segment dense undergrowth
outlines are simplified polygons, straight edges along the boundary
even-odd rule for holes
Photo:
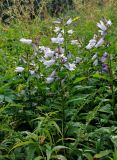
[[[8,25],[2,23],[0,26],[0,123],[0,160],[50,160],[54,159],[63,160],[117,160],[117,85],[117,34],[116,7],[110,3],[102,8],[96,6],[89,3],[74,11],[69,11],[67,15],[61,15],[60,19],[50,17],[42,21],[38,17],[32,21],[22,20],[16,19]]]

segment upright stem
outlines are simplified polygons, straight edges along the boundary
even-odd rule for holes
[[[64,25],[64,46],[65,52],[65,56],[67,56],[67,42],[66,33],[67,35],[66,30],[66,25]]]
[[[115,110],[115,97],[114,90],[113,77],[112,64],[110,54],[109,55],[109,68],[110,82],[110,87],[112,94],[112,103],[113,113],[114,115]],[[114,116],[114,117],[115,117],[116,116]]]
[[[29,79],[30,75],[29,70],[30,70],[30,66],[29,61],[30,63],[29,58],[29,54],[27,53],[26,57],[27,55],[26,59],[27,57],[27,73],[28,71],[27,76],[28,84],[27,82],[28,87],[27,85],[28,98],[31,106],[30,107],[32,106],[31,93],[30,89],[31,90],[30,86],[31,88],[30,80]]]
[[[65,106],[64,102],[65,98],[64,100],[64,89],[62,85],[61,83],[61,91],[62,105],[62,142],[64,146],[64,136],[65,134],[64,130],[65,126],[64,127],[65,123],[65,108],[64,104]]]

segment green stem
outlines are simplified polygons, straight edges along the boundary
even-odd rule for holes
[[[65,52],[65,56],[67,56],[67,34],[66,29],[66,25],[64,25],[64,46]]]
[[[114,88],[113,77],[112,64],[110,54],[109,55],[109,69],[110,83],[110,87],[112,94],[112,102],[113,114],[115,120],[114,112],[115,114],[115,99]]]

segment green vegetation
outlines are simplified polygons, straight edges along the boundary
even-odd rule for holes
[[[15,17],[11,20],[9,20],[7,24],[2,22],[0,25],[0,160],[83,160],[117,160],[117,72],[117,23],[116,19],[117,11],[116,9],[117,5],[117,1],[81,1],[74,0],[75,9],[58,15],[59,19],[50,16],[48,12],[44,12],[44,20],[37,16],[33,20],[29,19],[27,9],[23,16],[17,14],[17,5],[14,11]],[[46,5],[45,1],[41,4],[42,9],[39,13],[41,14]]]

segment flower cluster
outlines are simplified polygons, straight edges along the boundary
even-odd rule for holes
[[[108,20],[108,21],[106,19],[100,20],[99,24],[98,22],[97,24],[98,29],[99,28],[100,37],[99,37],[96,35],[94,35],[93,39],[90,40],[88,46],[87,44],[86,49],[91,50],[89,49],[96,48],[97,48],[103,45],[105,41],[105,37],[107,34],[108,29],[112,24],[111,20]],[[104,53],[103,54],[101,58],[99,56],[98,58],[98,53],[96,53],[92,58],[94,67],[95,65],[96,67],[99,63],[101,65],[102,71],[106,71],[104,72],[108,71],[108,62],[107,64],[108,57],[108,53],[106,52]]]
[[[103,21],[101,19],[99,23],[97,23],[98,29],[99,27],[99,33],[102,35],[99,37],[96,35],[94,35],[93,39],[91,39],[86,47],[86,49],[90,50],[91,49],[95,47],[96,48],[97,48],[103,45],[104,43],[105,36],[107,35],[107,31],[108,29],[112,24],[111,20],[108,20],[108,22],[105,18]]]
[[[34,42],[30,39],[21,38],[20,41],[21,42],[25,44],[31,44],[34,50],[34,51],[33,55],[30,55],[30,59],[29,62],[27,62],[25,54],[20,60],[25,64],[24,66],[28,65],[28,72],[30,72],[30,74],[34,76],[38,70],[38,63],[45,66],[46,70],[48,68],[50,68],[50,70],[55,69],[48,75],[50,76],[46,77],[46,83],[50,84],[51,83],[55,80],[60,79],[57,72],[59,71],[60,72],[64,70],[73,71],[76,69],[77,64],[79,64],[82,60],[82,58],[78,57],[74,57],[74,55],[67,50],[66,51],[67,44],[65,43],[66,39],[66,33],[68,37],[69,36],[73,34],[74,32],[73,30],[68,28],[68,27],[75,19],[70,18],[64,25],[66,26],[64,27],[55,26],[54,32],[56,33],[56,37],[52,37],[51,40],[52,43],[57,45],[56,46],[54,49],[44,46],[40,46],[38,47],[33,43]],[[25,67],[21,67],[20,65],[20,67],[16,67],[15,72],[20,73],[24,71],[25,69]],[[71,40],[70,43],[72,45],[79,45],[79,41],[77,40]],[[62,20],[61,19],[56,19],[58,20],[53,22],[56,24],[62,24]],[[36,62],[35,60],[36,58]]]
[[[106,71],[104,72],[108,71],[108,65],[107,60],[108,62],[108,57],[109,57],[107,52],[104,52],[101,58],[100,58],[96,52],[95,56],[94,54],[92,58],[93,62],[93,65],[96,66],[99,64],[101,64],[102,68],[102,71]]]

